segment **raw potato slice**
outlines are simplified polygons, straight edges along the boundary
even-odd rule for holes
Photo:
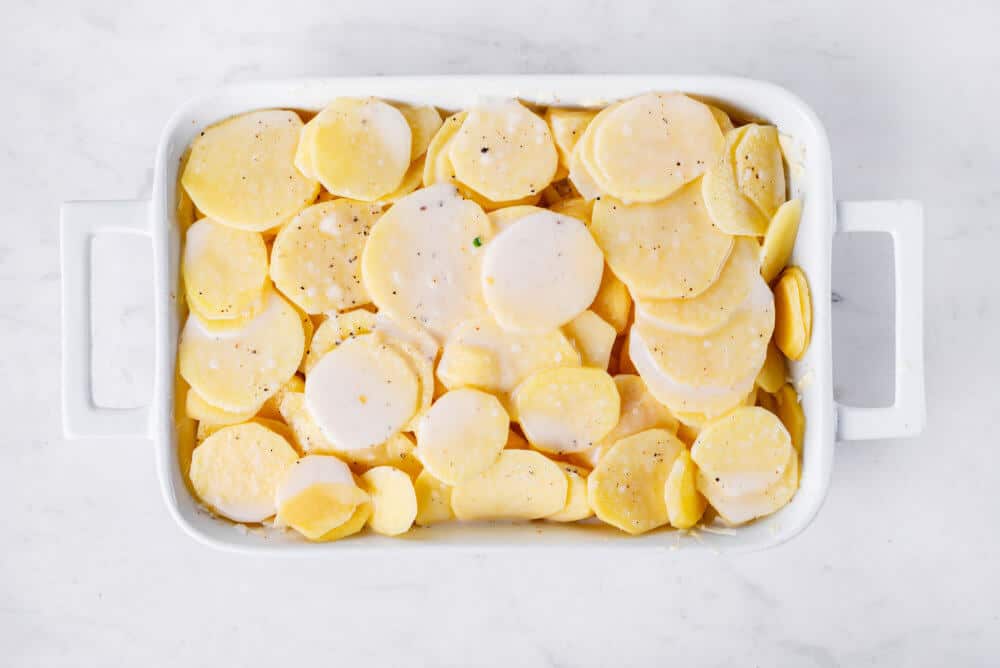
[[[372,507],[370,503],[365,503],[358,506],[347,522],[325,534],[319,540],[319,542],[328,542],[342,539],[358,533],[364,529],[372,511]]]
[[[315,540],[349,520],[357,506],[368,501],[368,495],[358,487],[348,466],[336,457],[323,455],[309,455],[298,460],[290,466],[276,493],[277,521],[291,527],[307,538]]]
[[[400,184],[394,191],[375,200],[375,204],[382,206],[390,205],[421,187],[425,158],[422,156],[414,161],[407,170]]]
[[[401,199],[373,227],[362,256],[362,272],[364,283],[377,307],[398,321],[414,320],[441,340],[462,321],[483,316],[486,310],[479,281],[482,251],[474,242],[477,238],[484,244],[490,237],[490,223],[479,206],[461,198],[453,186],[435,185],[418,191]]]
[[[509,417],[497,398],[479,390],[465,388],[447,392],[435,402],[417,426],[417,454],[425,469],[438,479],[451,486],[480,474],[495,463],[507,440],[509,431]]]
[[[454,344],[445,347],[436,371],[441,383],[449,390],[464,387],[487,390],[497,387],[500,382],[500,370],[497,358],[491,351],[485,348],[460,344]]]
[[[761,273],[765,281],[771,283],[786,265],[790,257],[795,244],[803,206],[801,199],[793,199],[782,204],[772,218],[764,237],[761,249]]]
[[[789,359],[796,360],[801,359],[809,345],[811,336],[812,314],[811,295],[806,277],[800,268],[796,266],[785,268],[774,287],[775,313],[774,342]]]
[[[204,424],[214,426],[225,426],[242,423],[251,419],[257,412],[252,409],[240,412],[230,412],[212,405],[193,389],[187,391],[185,408],[187,417],[199,421],[199,425]]]
[[[592,218],[593,206],[594,202],[578,197],[571,198],[562,200],[550,206],[550,210],[554,213],[574,217],[589,226]]]
[[[371,496],[372,512],[366,524],[375,532],[383,535],[394,536],[404,533],[412,526],[417,514],[417,500],[413,483],[407,474],[390,466],[381,466],[369,470],[361,476],[361,483]]]
[[[284,396],[290,392],[303,393],[305,389],[305,382],[302,376],[295,374],[287,382],[280,387],[278,391],[268,398],[261,407],[257,415],[262,418],[281,421],[283,419],[280,410],[280,406]]]
[[[772,218],[786,198],[786,188],[782,155],[778,139],[778,132],[776,127],[753,124],[747,126],[740,142],[734,149],[735,169],[738,186],[743,195],[753,202],[768,219]]]
[[[488,213],[488,218],[495,232],[501,231],[516,221],[529,215],[544,212],[546,209],[531,205],[518,205],[494,210]]]
[[[583,365],[606,370],[610,364],[611,353],[617,334],[616,329],[592,311],[587,310],[565,325],[566,334],[580,353]]]
[[[765,235],[769,218],[740,192],[735,171],[734,151],[746,130],[747,125],[726,133],[726,148],[705,173],[701,183],[705,206],[712,222],[721,230],[730,234],[760,237]]]
[[[452,488],[434,477],[428,471],[424,470],[419,474],[414,483],[414,488],[417,501],[417,512],[414,523],[421,526],[429,526],[454,519],[454,514],[451,507],[451,500]]]
[[[304,348],[304,335],[298,312],[280,296],[272,291],[262,312],[238,330],[213,333],[195,313],[190,314],[181,333],[178,352],[178,363],[181,375],[207,402],[230,412],[256,411],[261,404],[293,376],[300,362]]]
[[[375,326],[375,314],[363,309],[358,309],[348,312],[335,314],[323,321],[315,331],[309,348],[304,359],[304,370],[307,374],[324,355],[344,341],[365,334],[371,333]]]
[[[374,99],[338,98],[314,118],[317,128],[312,132],[313,146],[313,165],[318,179],[330,194],[357,200],[373,201],[395,190],[399,186],[410,163],[412,137],[410,128],[401,112],[387,103]]]
[[[223,427],[195,448],[191,461],[190,481],[198,497],[220,515],[237,522],[259,522],[276,513],[275,494],[288,469],[298,458],[298,454],[283,437],[259,424],[251,422],[245,424]]]
[[[775,512],[787,504],[792,498],[798,488],[800,466],[797,452],[791,450],[781,478],[764,491],[739,495],[730,495],[709,475],[702,471],[697,473],[697,482],[698,488],[725,522],[733,527]]]
[[[568,109],[550,108],[546,111],[545,119],[548,124],[557,149],[561,166],[568,170],[571,156],[574,148],[589,124],[597,114],[597,111],[582,109]]]
[[[600,286],[597,295],[589,308],[602,318],[613,326],[618,334],[622,334],[628,326],[632,305],[632,299],[625,284],[618,279],[610,268],[605,266]]]
[[[681,189],[668,199],[650,204],[627,205],[611,197],[603,197],[595,203],[591,230],[614,274],[628,286],[633,296],[663,299],[695,297],[704,291],[715,281],[733,246],[733,238],[713,226],[702,199],[700,181],[694,181]]]
[[[666,482],[664,496],[670,524],[679,529],[688,529],[692,527],[700,520],[706,509],[707,503],[706,498],[697,490],[696,469],[687,450],[682,450],[674,462]]]
[[[188,303],[203,319],[222,320],[252,317],[261,309],[268,269],[267,249],[260,233],[233,228],[205,218],[192,225],[187,229],[181,267]]]
[[[381,213],[381,207],[345,199],[338,199],[310,206],[293,219],[278,232],[271,253],[271,276],[277,288],[306,313],[313,314],[350,309],[365,304],[370,301],[361,279],[360,257],[371,229]]]
[[[805,416],[797,393],[792,385],[786,383],[774,393],[774,411],[789,432],[792,444],[797,451],[801,454],[803,446],[805,431]]]
[[[715,117],[706,105],[679,93],[658,94],[652,93],[633,98],[620,105],[594,126],[593,145],[594,166],[602,175],[609,194],[621,200],[633,202],[653,202],[669,196],[683,186],[702,175],[707,167],[715,162],[723,150],[724,140]]]
[[[487,245],[482,267],[482,286],[487,306],[500,325],[513,331],[543,333],[564,325],[585,310],[597,294],[604,265],[601,251],[582,222],[574,218],[543,212],[521,218],[504,229]]]
[[[712,105],[707,105],[719,126],[720,130],[724,135],[734,128],[733,122],[732,121],[727,113],[721,109]]]
[[[572,522],[582,520],[593,516],[593,511],[590,506],[587,496],[587,482],[588,470],[582,467],[569,464],[561,464],[560,466],[567,477],[568,487],[567,499],[563,508],[558,512],[548,516],[544,519],[559,522]]]
[[[759,246],[753,239],[737,237],[730,255],[715,282],[698,296],[686,299],[653,300],[639,299],[635,303],[636,320],[666,329],[689,334],[709,334],[725,324],[738,310],[744,307],[756,283],[761,281],[759,273]]]
[[[616,425],[601,440],[594,448],[586,453],[586,458],[592,466],[596,465],[607,451],[622,439],[648,429],[659,428],[676,433],[679,426],[678,420],[665,405],[661,403],[651,394],[641,376],[630,374],[620,374],[613,378],[620,397],[620,416]]]
[[[328,441],[345,451],[361,450],[383,442],[401,430],[416,412],[420,388],[419,380],[410,363],[397,351],[373,335],[365,335],[344,342],[321,359],[307,376],[305,397],[308,409]]]
[[[258,232],[271,228],[294,215],[315,199],[320,187],[317,182],[298,171],[293,162],[303,123],[296,113],[283,110],[264,110],[233,117],[207,128],[194,141],[180,182],[198,209],[206,216],[230,226]]]
[[[315,168],[313,158],[313,148],[315,145],[315,133],[317,126],[314,118],[301,127],[293,161],[295,166],[298,171],[309,179],[316,180]],[[329,193],[322,191],[321,198],[324,194],[329,196]]]
[[[794,453],[789,433],[778,417],[766,410],[758,407],[742,407],[707,423],[702,429],[691,450],[691,457],[705,475],[712,478],[727,495],[732,496],[762,492],[781,478],[789,458],[789,452]]]
[[[430,407],[433,399],[435,377],[434,373],[433,358],[428,358],[407,341],[385,336],[380,331],[374,334],[398,352],[407,360],[418,379],[419,385],[419,392],[416,412],[403,428],[407,431],[414,431],[419,420]]]
[[[573,186],[581,195],[586,201],[592,201],[600,197],[604,190],[598,183],[585,164],[583,158],[582,146],[583,142],[581,140],[576,146],[569,159],[569,173],[568,177]]]
[[[392,340],[403,342],[410,345],[421,355],[433,364],[437,358],[439,346],[433,335],[418,324],[410,320],[395,320],[384,312],[375,313],[373,332],[374,331]]]
[[[618,423],[620,412],[620,398],[614,380],[603,369],[583,368],[564,368],[541,372],[528,378],[514,391],[513,400],[520,425],[528,441],[537,449],[558,454],[578,452],[591,448]]]
[[[298,313],[303,330],[304,338],[304,348],[303,355],[298,368],[298,371],[304,374],[308,357],[308,352],[311,347],[313,337],[315,333],[316,326],[311,316],[299,310]]]
[[[568,497],[568,483],[566,475],[558,464],[533,450],[503,450],[494,464],[485,471],[466,480],[454,487],[451,500],[453,510],[457,518],[464,520],[492,520],[499,519],[528,520],[539,519],[554,514],[564,508]]]
[[[417,106],[401,105],[399,109],[411,129],[411,148],[410,159],[414,161],[425,154],[432,139],[442,126],[442,119],[437,109],[430,105]]]
[[[686,447],[670,430],[650,429],[618,441],[603,457],[588,478],[588,499],[595,513],[601,520],[630,534],[637,535],[667,524],[669,517],[664,497],[665,485],[675,459]]]
[[[449,154],[457,179],[491,200],[498,202],[513,200],[538,194],[554,179],[558,160],[556,148],[547,125],[542,119],[515,100],[508,100],[475,108],[469,111],[449,149]]]
[[[756,381],[757,385],[766,392],[773,394],[779,390],[785,382],[787,371],[786,365],[784,357],[775,345],[772,340],[768,345],[765,361]]]

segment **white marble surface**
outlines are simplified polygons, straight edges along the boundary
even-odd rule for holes
[[[301,1],[297,2],[41,2],[4,2],[0,70],[5,93],[0,110],[0,327],[3,429],[0,444],[0,666],[49,666],[353,665],[556,666],[660,665],[917,666],[996,665],[1000,658],[997,498],[1000,309],[995,273],[1000,241],[1000,145],[995,139],[1000,8],[995,3],[839,2],[821,10],[796,1],[671,3],[570,1],[477,3]],[[773,79],[802,95],[826,121],[834,149],[839,198],[922,198],[927,211],[926,304],[928,428],[917,440],[841,445],[828,501],[812,528],[785,547],[749,556],[586,553],[422,554],[319,561],[244,558],[208,550],[180,534],[162,506],[148,442],[64,441],[59,420],[58,205],[65,199],[146,197],[157,134],[175,105],[222,82],[302,75],[442,72],[723,72]],[[835,275],[838,394],[857,401],[887,399],[890,290],[887,244],[840,244]],[[106,283],[125,287],[108,293],[118,318],[98,324],[116,337],[103,354],[101,396],[139,402],[149,391],[146,250],[139,246]]]

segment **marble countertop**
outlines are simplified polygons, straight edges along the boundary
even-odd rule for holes
[[[994,274],[1000,249],[1000,143],[996,138],[999,5],[984,2],[937,5],[845,1],[817,10],[792,1],[690,3],[569,1],[488,3],[410,2],[170,2],[155,11],[142,3],[13,1],[4,5],[5,38],[0,43],[0,75],[7,93],[0,108],[0,333],[3,429],[0,441],[0,664],[7,666],[315,665],[428,666],[788,665],[987,666],[1000,661],[1000,546],[996,510],[1000,310]],[[178,103],[225,82],[294,76],[473,72],[498,73],[656,72],[729,73],[774,80],[801,95],[825,121],[834,151],[836,195],[843,199],[914,197],[926,205],[926,357],[928,425],[921,438],[840,445],[828,501],[811,529],[785,546],[746,556],[625,551],[474,554],[346,555],[335,560],[255,559],[211,551],[180,533],[163,506],[147,441],[64,441],[58,401],[60,347],[58,206],[63,200],[147,197],[159,131]],[[850,402],[885,402],[891,392],[891,254],[886,239],[861,236],[837,242],[834,271],[836,392]],[[99,396],[110,401],[142,401],[150,386],[149,249],[134,240],[99,248],[108,310],[117,308],[99,348]]]

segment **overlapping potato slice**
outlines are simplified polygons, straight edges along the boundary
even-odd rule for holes
[[[582,467],[565,463],[560,465],[566,476],[568,484],[568,492],[564,507],[559,511],[546,517],[547,520],[559,522],[573,522],[589,518],[594,514],[589,504],[587,493],[587,478],[590,472]]]
[[[805,431],[805,417],[798,394],[791,384],[786,383],[774,393],[774,411],[789,432],[792,444],[800,454],[803,448]]]
[[[747,126],[741,140],[734,148],[734,161],[736,178],[739,189],[769,220],[773,217],[780,206],[786,199],[786,187],[782,154],[778,139],[777,127],[752,124]]]
[[[564,326],[564,330],[576,349],[579,351],[583,365],[606,370],[609,366],[612,350],[617,334],[615,328],[591,310],[586,310]]]
[[[404,533],[410,529],[417,515],[418,505],[413,483],[407,474],[390,466],[379,466],[367,471],[360,477],[361,483],[370,496],[372,511],[366,523],[374,532],[385,535],[394,536]]]
[[[486,310],[479,279],[482,255],[481,245],[490,238],[490,223],[479,205],[461,198],[453,186],[437,185],[422,189],[399,200],[373,227],[362,256],[362,274],[364,283],[374,303],[391,317],[400,321],[414,320],[441,340],[462,321],[485,316]]]
[[[406,320],[398,320],[381,311],[375,314],[373,330],[392,340],[399,341],[409,344],[415,351],[432,363],[437,359],[439,348],[438,343],[430,332],[412,319]]]
[[[598,292],[589,309],[613,326],[618,334],[622,334],[627,329],[632,308],[632,298],[625,284],[615,276],[614,272],[609,267],[605,266]]]
[[[426,159],[422,156],[413,161],[407,170],[399,186],[393,191],[375,200],[374,203],[382,206],[394,204],[396,201],[420,188],[422,184],[422,178]]]
[[[368,501],[368,494],[358,487],[348,466],[336,457],[325,455],[308,455],[292,463],[277,490],[275,499],[278,522],[294,529],[310,540],[318,539],[349,520],[359,505]]]
[[[581,197],[571,197],[573,198],[564,199],[551,205],[549,210],[555,213],[570,216],[579,220],[589,226],[592,218],[594,200],[587,201]]]
[[[764,237],[761,249],[761,273],[764,279],[769,283],[784,269],[791,255],[796,239],[802,211],[802,199],[793,199],[782,204],[772,218]]]
[[[697,489],[697,471],[688,451],[684,449],[675,459],[665,485],[664,497],[670,523],[674,527],[680,529],[689,529],[699,521],[706,510],[707,502],[705,498]]]
[[[287,393],[292,392],[303,393],[305,389],[305,382],[302,376],[295,374],[264,402],[257,414],[259,417],[278,421],[283,420],[280,411],[280,406],[282,401]]]
[[[342,539],[356,534],[360,532],[364,529],[372,511],[372,507],[370,503],[363,503],[357,507],[349,519],[343,524],[333,529],[329,532],[318,539],[318,542],[328,542]]]
[[[415,106],[405,105],[398,105],[399,109],[411,129],[411,149],[410,158],[413,162],[425,154],[430,143],[435,134],[440,130],[443,121],[439,112],[435,107],[428,105]]]
[[[400,184],[411,162],[412,133],[406,119],[399,110],[377,99],[337,98],[313,119],[316,129],[306,134],[302,138],[312,140],[312,166],[318,179],[326,190],[341,197],[370,202],[394,191]]]
[[[328,352],[344,341],[361,335],[370,333],[375,328],[376,315],[364,309],[357,309],[347,312],[334,314],[324,320],[315,331],[303,362],[304,371],[308,374],[318,361]]]
[[[778,417],[763,408],[749,406],[736,409],[705,424],[691,449],[692,458],[704,474],[712,479],[726,495],[733,496],[762,492],[781,478],[789,459],[789,453],[794,453],[789,433]]]
[[[683,187],[667,199],[653,203],[628,205],[612,197],[603,197],[595,203],[591,230],[614,274],[627,285],[633,296],[662,299],[697,297],[715,281],[733,246],[733,238],[715,227],[710,220],[701,195],[700,180]]]
[[[735,151],[749,126],[743,126],[727,132],[725,149],[706,171],[701,182],[705,206],[711,221],[721,230],[730,234],[760,237],[766,233],[769,218],[751,201],[740,190],[736,174]]]
[[[507,441],[509,430],[509,417],[497,397],[468,387],[447,392],[434,403],[417,426],[417,454],[424,467],[436,478],[448,484],[453,485],[483,472],[493,464]]]
[[[504,229],[487,245],[482,267],[482,288],[487,305],[498,323],[506,329],[522,332],[543,333],[564,325],[585,310],[597,294],[604,266],[601,251],[583,223],[576,219],[543,211],[517,220]]]
[[[188,304],[205,320],[247,319],[256,314],[262,306],[268,269],[267,249],[260,233],[231,227],[204,217],[187,229],[181,267]]]
[[[190,155],[181,178],[182,185],[198,209],[206,216],[230,226],[257,232],[271,228],[292,216],[316,198],[320,186],[315,180],[302,174],[293,163],[302,123],[296,113],[283,110],[263,110],[232,117],[208,128],[192,143]]]
[[[737,237],[730,255],[722,269],[717,280],[704,291],[695,297],[665,300],[639,299],[635,303],[636,321],[666,329],[691,334],[708,334],[725,324],[737,310],[744,308],[756,283],[761,281],[759,273],[759,246],[753,239]]]
[[[582,136],[586,128],[599,112],[587,109],[572,109],[550,108],[546,111],[545,119],[549,127],[558,153],[559,161],[562,167],[568,170],[573,149]]]
[[[417,422],[430,407],[433,399],[435,381],[434,368],[434,359],[426,356],[410,343],[404,340],[384,335],[381,331],[376,331],[374,335],[379,337],[403,356],[407,361],[416,375],[419,383],[419,390],[416,411],[403,428],[408,431],[415,431]]]
[[[609,449],[622,439],[648,429],[659,428],[676,433],[679,426],[678,420],[665,405],[661,403],[651,394],[640,376],[632,374],[620,374],[613,377],[620,399],[620,416],[614,427],[599,441],[595,447],[583,454],[591,466],[595,466]]]
[[[370,302],[361,278],[361,255],[372,227],[381,213],[381,208],[371,204],[345,199],[337,199],[308,207],[281,229],[276,236],[272,250],[270,272],[276,287],[307,314],[313,314],[350,309]]]
[[[190,314],[181,333],[178,352],[178,364],[181,375],[208,403],[231,412],[257,411],[261,404],[293,376],[301,360],[304,347],[304,335],[298,312],[279,295],[272,291],[262,312],[238,329],[213,333],[195,313]]]
[[[242,423],[251,419],[257,413],[254,409],[238,412],[233,412],[222,409],[211,404],[207,401],[194,389],[189,389],[185,398],[185,408],[187,416],[204,424],[218,427]]]
[[[497,387],[500,377],[500,368],[497,357],[490,349],[457,343],[446,345],[436,370],[437,376],[446,389],[454,389],[465,387],[487,390]]]
[[[791,500],[798,488],[800,468],[798,454],[791,449],[781,475],[777,481],[762,491],[734,495],[729,493],[717,482],[713,476],[700,469],[697,474],[697,485],[699,490],[726,523],[732,526],[739,525],[775,512],[784,506]]]
[[[190,471],[190,481],[198,497],[218,514],[237,522],[259,522],[276,513],[275,494],[288,469],[298,458],[298,454],[282,436],[254,421],[242,424],[223,427],[203,441],[193,452]]]
[[[728,114],[723,110],[712,105],[706,105],[709,109],[715,118],[720,130],[724,135],[734,128],[734,125]]]
[[[763,366],[760,371],[756,380],[756,384],[764,391],[772,394],[778,391],[785,382],[787,373],[787,369],[784,357],[772,341],[768,345],[766,356]]]
[[[600,174],[598,180],[607,187],[607,193],[620,200],[631,202],[652,202],[666,198],[683,186],[702,175],[708,166],[716,161],[723,150],[724,140],[717,121],[707,105],[679,93],[650,93],[627,100],[601,119],[593,121],[593,149],[594,167]]]
[[[556,171],[558,156],[550,131],[544,120],[514,99],[481,105],[469,111],[449,149],[449,155],[457,179],[484,196],[496,202],[509,201],[538,194],[552,181]]]
[[[417,512],[414,523],[420,526],[430,526],[437,523],[448,521],[454,518],[451,506],[451,498],[452,488],[434,477],[426,470],[422,470],[414,482],[414,488],[417,500]]]
[[[561,454],[579,452],[590,448],[612,430],[619,420],[620,400],[616,385],[610,375],[602,369],[579,367],[553,369],[532,375],[519,385],[512,396],[518,420],[527,439],[534,447],[544,451]]]
[[[315,142],[315,134],[318,124],[315,116],[301,127],[293,159],[294,166],[304,176],[318,183],[313,159]],[[319,200],[328,199],[332,197],[327,191],[321,189]]]
[[[665,485],[675,459],[686,447],[671,431],[651,428],[618,441],[601,459],[588,478],[588,500],[597,517],[629,534],[637,535],[667,524],[669,517],[664,497]]]
[[[545,207],[552,209],[561,203],[576,199],[586,203],[565,175],[559,175],[563,168],[561,164],[554,181],[542,191],[541,204]]]
[[[803,356],[810,342],[812,323],[812,310],[811,295],[807,279],[799,267],[792,266],[784,270],[774,287],[775,315],[774,342],[777,346],[789,359],[798,360]]]
[[[516,205],[490,211],[487,215],[495,233],[502,231],[516,221],[529,215],[547,211],[541,207],[530,205]]]
[[[484,471],[464,480],[453,488],[451,499],[452,508],[456,517],[463,520],[521,519],[526,520],[539,519],[556,513],[564,508],[568,497],[568,480],[560,465],[550,460],[540,453],[532,450],[503,450],[492,465]]]
[[[347,340],[328,353],[315,365],[307,376],[305,396],[309,411],[327,439],[341,450],[349,451],[365,449],[385,441],[403,428],[416,413],[420,389],[420,381],[410,362],[394,348],[372,334]]]

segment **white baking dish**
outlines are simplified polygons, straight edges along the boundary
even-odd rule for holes
[[[702,76],[444,76],[295,80],[232,86],[183,105],[168,123],[158,149],[152,199],[147,201],[66,203],[61,215],[63,299],[63,416],[66,435],[147,438],[154,440],[163,495],[174,518],[190,535],[212,546],[239,551],[314,555],[345,550],[437,548],[571,547],[598,546],[657,548],[704,547],[719,550],[750,550],[776,545],[801,532],[817,514],[829,486],[835,441],[909,436],[918,433],[924,425],[922,326],[923,223],[921,206],[914,202],[833,202],[830,153],[826,134],[818,118],[801,100],[778,86],[756,80]],[[466,525],[454,523],[413,531],[401,539],[376,536],[325,544],[307,544],[293,535],[246,531],[211,516],[189,495],[178,466],[174,413],[176,343],[182,315],[177,304],[180,244],[176,215],[178,165],[187,146],[202,128],[226,117],[257,108],[319,109],[336,96],[375,96],[406,102],[433,104],[444,109],[464,108],[484,97],[515,97],[545,105],[589,106],[652,90],[680,90],[716,103],[742,117],[771,121],[801,149],[801,169],[792,169],[790,186],[806,200],[793,261],[805,270],[813,292],[813,339],[805,358],[792,366],[807,420],[801,487],[791,504],[770,517],[735,530],[682,533],[668,530],[630,538],[608,527],[543,524]],[[96,406],[91,392],[90,253],[92,236],[106,231],[148,235],[154,252],[156,336],[156,375],[152,403],[144,408],[117,410]],[[895,254],[895,400],[888,408],[863,408],[840,405],[833,400],[830,284],[832,235],[856,231],[878,231],[892,234]]]

